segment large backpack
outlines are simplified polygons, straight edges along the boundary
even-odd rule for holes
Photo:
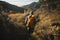
[[[27,21],[28,27],[34,27],[34,19],[35,21],[34,15],[30,16],[29,16]]]

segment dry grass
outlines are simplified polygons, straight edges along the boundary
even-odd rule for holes
[[[60,12],[39,12],[39,11],[34,12],[35,17],[38,16],[39,19],[40,21],[38,23],[37,22],[33,33],[31,34],[32,35],[32,39],[34,39],[34,40],[43,40],[46,39],[46,37],[47,37],[47,39],[49,39],[50,40],[50,34],[51,34],[55,32],[56,27],[51,26],[51,24],[55,23],[57,22],[60,23]],[[28,14],[20,14],[18,13],[18,14],[9,14],[8,16],[9,16],[9,18],[11,18],[11,20],[13,20],[13,24],[16,24],[22,27],[25,24],[23,22],[26,15]],[[45,36],[47,36],[45,37]],[[15,21],[14,20],[15,20]],[[17,21],[16,20],[17,20]]]
[[[17,13],[15,14],[9,14],[8,17],[12,19],[9,20],[12,20],[14,24],[16,24],[20,26],[24,25],[23,24],[24,19],[26,15],[27,14],[23,14]]]
[[[36,40],[38,40],[38,39],[41,40],[41,38],[43,38],[42,40],[44,40],[44,37],[51,34],[54,35],[54,34],[57,34],[55,32],[56,31],[56,27],[53,26],[51,26],[53,23],[60,23],[60,12],[55,11],[55,12],[46,12],[46,13],[43,13],[44,12],[40,13],[36,11],[35,14],[38,14],[39,13],[39,15],[37,15],[40,20],[40,21],[36,24],[35,29],[32,35],[36,38]],[[49,40],[51,39],[49,36],[47,37]],[[38,36],[37,38],[36,36]],[[53,33],[53,34],[52,33]],[[37,35],[38,34],[38,35]],[[49,38],[48,37],[49,37]],[[39,38],[40,38],[40,39]]]

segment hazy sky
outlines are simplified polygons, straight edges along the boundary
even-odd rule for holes
[[[9,3],[14,5],[21,6],[29,4],[33,2],[37,2],[39,0],[3,0],[1,1],[5,1]]]

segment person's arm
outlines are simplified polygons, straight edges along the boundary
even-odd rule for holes
[[[26,24],[28,20],[28,17],[26,17],[24,23]]]
[[[29,17],[28,15],[26,27],[28,27],[30,20],[29,21]]]

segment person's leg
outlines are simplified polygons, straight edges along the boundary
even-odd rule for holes
[[[33,33],[34,29],[35,28],[29,28],[29,32],[30,34]]]
[[[29,36],[28,34],[29,40],[31,39],[31,34],[32,34],[34,29],[33,28],[29,28],[28,32]]]

